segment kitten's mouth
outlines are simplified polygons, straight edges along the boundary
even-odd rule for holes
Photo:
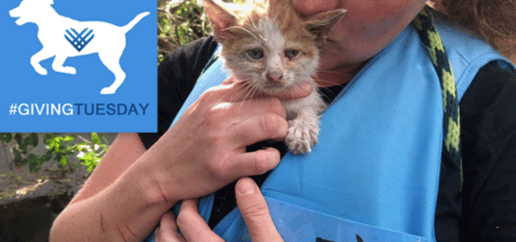
[[[284,88],[287,86],[283,83],[279,82],[269,82],[265,84],[264,87],[265,88]]]

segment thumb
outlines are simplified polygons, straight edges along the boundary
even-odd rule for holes
[[[268,208],[264,198],[255,182],[250,178],[241,178],[236,185],[236,199],[238,207],[247,226],[253,242],[270,241],[283,241],[276,229],[273,222]]]

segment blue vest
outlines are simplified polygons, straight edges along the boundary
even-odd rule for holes
[[[443,118],[442,95],[438,77],[428,55],[413,26],[409,25],[387,46],[371,59],[335,99],[321,117],[319,143],[314,146],[311,153],[304,155],[287,154],[261,187],[277,229],[286,241],[358,241],[358,237],[365,241],[435,241],[434,224],[443,141]],[[515,66],[484,42],[438,19],[436,25],[448,53],[457,84],[457,89],[460,100],[479,69],[495,59],[504,69],[515,71]],[[173,125],[183,113],[206,89],[220,84],[228,76],[220,59],[204,72],[174,121]],[[238,209],[234,209],[213,230],[227,241],[251,241]],[[213,194],[200,199],[200,213],[208,222],[214,198]]]

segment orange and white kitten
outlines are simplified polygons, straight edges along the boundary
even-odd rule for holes
[[[319,53],[334,25],[344,14],[346,10],[335,10],[319,13],[308,18],[303,18],[296,13],[290,0],[249,0],[244,4],[230,4],[208,0],[203,0],[205,9],[214,29],[214,35],[216,39],[222,46],[220,55],[223,59],[225,66],[238,80],[246,82],[250,92],[258,92],[271,95],[278,94],[283,90],[304,81],[308,81],[312,84],[314,91],[318,88],[313,78],[316,74],[319,60]],[[311,146],[318,142],[319,126],[319,116],[325,106],[319,92],[315,91],[306,98],[281,102],[288,113],[289,129],[285,143],[294,154],[311,152]]]

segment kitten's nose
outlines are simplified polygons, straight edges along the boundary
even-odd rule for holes
[[[283,76],[283,73],[279,72],[270,72],[267,75],[267,79],[268,77],[269,81],[274,82],[280,82]]]

